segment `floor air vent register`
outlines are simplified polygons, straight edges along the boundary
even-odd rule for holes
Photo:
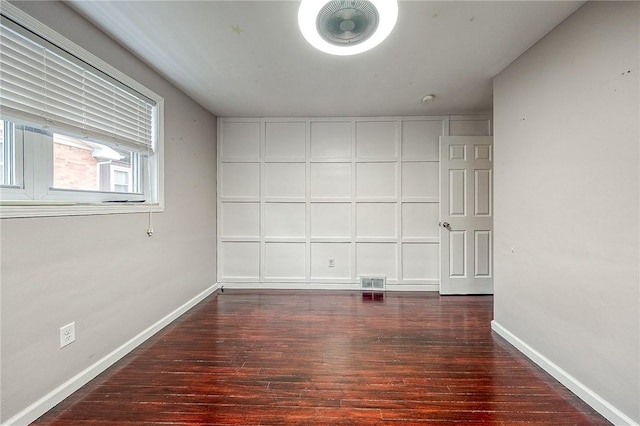
[[[386,286],[386,277],[361,277],[360,279],[361,285],[361,289],[366,290],[373,290],[384,291]]]

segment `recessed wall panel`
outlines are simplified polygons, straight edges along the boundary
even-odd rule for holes
[[[402,238],[437,238],[439,235],[439,203],[403,203],[402,208]]]
[[[224,199],[226,197],[257,198],[260,194],[260,163],[224,163],[220,165],[221,171],[221,195]]]
[[[403,198],[413,198],[418,197],[439,198],[439,162],[402,162],[402,194]]]
[[[491,170],[474,170],[475,178],[475,189],[474,200],[475,216],[491,216],[492,195]]]
[[[256,122],[225,122],[223,121],[221,125],[221,157],[224,159],[236,159],[259,158],[260,154],[260,123]]]
[[[265,203],[265,236],[268,238],[280,238],[305,237],[305,214],[306,208],[304,203]]]
[[[356,123],[356,154],[358,158],[373,158],[388,159],[397,157],[397,142],[396,121],[391,121],[387,122],[383,121],[370,122],[362,121]]]
[[[415,158],[432,161],[439,161],[439,138],[442,134],[443,125],[441,120],[433,120],[429,121],[404,121],[402,124],[402,159],[409,159]]]
[[[305,243],[265,243],[265,278],[272,279],[276,279],[280,278],[289,279],[296,278],[304,280],[305,276]]]
[[[351,232],[351,204],[345,203],[311,203],[311,238],[350,238]]]
[[[351,159],[351,122],[311,122],[311,160],[318,160]]]
[[[394,280],[397,279],[397,261],[396,256],[397,244],[393,243],[358,243],[356,249],[356,276],[359,277],[363,275],[377,275],[384,276],[388,279]]]
[[[312,163],[310,166],[310,192],[311,198],[350,198],[351,194],[351,163]]]
[[[256,242],[222,242],[221,259],[221,274],[223,278],[238,278],[257,279],[259,276],[260,254],[260,245]]]
[[[450,241],[449,242],[449,271],[450,277],[467,277],[466,266],[467,262],[466,261],[466,231],[454,231],[448,231]]]
[[[304,159],[306,154],[306,123],[302,122],[296,122],[282,123],[276,122],[270,123],[266,123],[265,148],[265,154],[267,159],[274,158],[289,158],[294,159],[299,158]]]
[[[466,216],[466,170],[461,170],[451,169],[449,172],[449,212],[450,216]]]
[[[222,203],[221,208],[221,220],[222,226],[221,233],[222,237],[244,237],[259,238],[260,234],[260,207],[258,203]]]
[[[475,257],[474,262],[474,277],[490,277],[492,272],[491,239],[491,231],[487,230],[474,231],[474,240],[475,248],[474,246]]]
[[[397,237],[397,226],[396,203],[358,203],[356,209],[356,237]]]
[[[435,243],[420,244],[408,243],[403,245],[402,261],[403,273],[403,279],[412,280],[435,280],[439,278],[439,244]]]
[[[265,189],[267,198],[305,198],[305,164],[301,163],[267,163],[265,166]]]
[[[396,163],[358,163],[356,167],[356,193],[358,198],[383,198],[396,197],[397,189],[397,180]]]
[[[449,126],[450,130],[449,132],[450,136],[490,136],[489,120],[451,120]]]
[[[311,278],[325,279],[329,278],[336,279],[350,279],[351,275],[351,262],[350,249],[351,243],[311,243]]]

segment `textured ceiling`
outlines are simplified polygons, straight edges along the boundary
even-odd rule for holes
[[[490,112],[492,107],[492,78],[510,63],[579,7],[584,2],[552,1],[470,1],[400,1],[398,21],[390,37],[373,50],[355,56],[339,57],[319,52],[306,43],[297,26],[298,1],[90,1],[72,0],[69,4],[214,114],[221,116],[351,116],[428,115]],[[426,94],[435,94],[436,98],[427,105],[420,100]]]

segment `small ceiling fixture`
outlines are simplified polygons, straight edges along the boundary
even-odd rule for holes
[[[435,95],[431,94],[427,94],[429,95],[425,95],[422,99],[422,103],[427,103],[431,101],[435,98]]]
[[[309,43],[323,52],[335,55],[352,55],[364,52],[378,45],[390,34],[396,23],[398,12],[397,0],[301,0],[298,16],[298,21],[301,32]]]

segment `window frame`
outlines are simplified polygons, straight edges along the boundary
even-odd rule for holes
[[[16,176],[23,177],[23,157],[22,138],[18,141],[15,140],[15,126],[13,122],[0,120],[0,124],[3,128],[3,144],[2,148],[3,154],[3,167],[2,186],[6,188],[16,188],[23,184],[21,182],[16,183]]]
[[[52,188],[53,170],[38,170],[32,163],[40,163],[39,159],[34,159],[34,155],[41,155],[44,149],[33,150],[33,144],[20,141],[16,132],[15,144],[15,156],[24,153],[20,163],[16,157],[16,168],[23,167],[22,181],[19,186],[6,186],[1,189],[2,195],[10,194],[12,200],[0,200],[0,218],[110,214],[152,212],[164,212],[164,99],[160,96],[78,45],[6,1],[0,0],[0,7],[2,15],[25,27],[83,61],[139,93],[156,102],[154,114],[154,149],[152,153],[153,160],[145,160],[146,164],[143,170],[152,178],[147,193],[142,197],[127,197],[126,201],[122,200],[122,194],[106,201],[96,201],[97,197],[91,194],[105,194],[95,191],[78,191]],[[44,179],[48,184],[44,195],[34,184],[34,180],[41,184]],[[23,144],[19,150],[17,144]],[[144,201],[145,197],[153,201]],[[43,176],[47,172],[50,176]]]
[[[115,187],[122,184],[115,182],[115,176],[117,172],[126,174],[127,178],[127,183],[126,184],[128,188],[127,193],[129,193],[132,191],[133,183],[133,179],[132,177],[133,173],[131,168],[127,168],[122,166],[114,165],[109,165],[110,183],[109,181],[111,192],[117,193]]]

